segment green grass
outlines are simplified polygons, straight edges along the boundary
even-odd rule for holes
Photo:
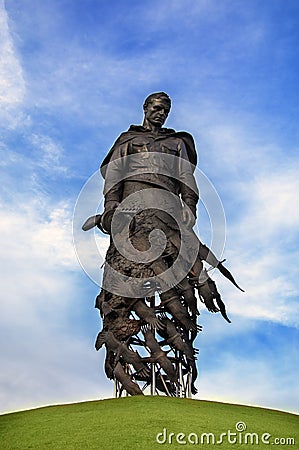
[[[177,448],[231,449],[298,448],[299,444],[299,416],[279,411],[252,407],[194,400],[163,397],[138,396],[116,399],[104,400],[67,405],[46,407],[27,411],[8,414],[0,416],[0,450],[53,449],[58,450],[62,449],[83,450],[91,449],[124,450],[152,450],[162,448]],[[225,436],[222,444],[200,444],[201,433],[214,433],[217,441],[221,433],[229,431],[236,432],[235,424],[241,421],[247,425],[247,431],[236,435],[242,437],[242,443],[229,444]],[[296,445],[267,445],[262,443],[258,445],[244,444],[244,436],[246,432],[256,433],[261,437],[264,432],[272,435],[269,439],[270,444],[277,438],[294,437]],[[170,433],[185,433],[187,440],[189,433],[196,433],[199,437],[199,445],[188,443],[184,445],[175,442],[162,444],[156,443],[156,435],[162,432],[166,427],[168,440]]]

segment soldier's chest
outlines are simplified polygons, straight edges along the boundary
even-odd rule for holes
[[[129,147],[129,154],[133,154],[153,152],[163,153],[177,155],[179,154],[179,139],[174,137],[164,138],[158,138],[160,137],[155,138],[151,136],[145,135],[147,136],[139,136],[135,138],[130,142]]]

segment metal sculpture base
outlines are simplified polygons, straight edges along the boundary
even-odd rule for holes
[[[182,355],[177,355],[170,357],[168,357],[174,365],[176,373],[178,374],[178,381],[175,385],[175,389],[171,389],[165,373],[158,363],[151,363],[150,365],[151,371],[149,380],[139,380],[138,375],[134,376],[134,370],[128,363],[126,366],[125,371],[132,381],[136,383],[140,386],[142,393],[152,396],[169,396],[181,398],[192,398],[191,386],[192,380],[192,374],[190,370],[187,370],[182,362]],[[120,382],[114,376],[114,398],[126,397],[130,395]]]
[[[148,376],[140,375],[131,364],[126,363],[123,367],[125,375],[123,374],[122,382],[114,376],[114,397],[118,398],[131,395],[126,388],[126,381],[129,382],[129,391],[133,383],[140,388],[140,393],[153,396],[158,395],[163,395],[184,398],[191,398],[192,394],[192,372],[190,367],[190,363],[182,351],[178,351],[171,343],[159,336],[159,332],[147,326],[143,326],[140,332],[130,338],[126,344],[129,350],[136,352],[142,356],[142,360],[147,364],[150,369]],[[166,360],[172,366],[173,374],[173,381],[169,380],[169,367],[166,367],[167,374],[163,368]],[[153,296],[150,303],[153,309],[159,312],[159,306],[156,306],[156,300]],[[163,312],[160,317],[172,321],[172,317]],[[148,342],[148,333],[152,338],[151,349],[146,345]],[[158,347],[158,356],[153,357],[154,350],[153,345]],[[195,356],[193,362],[195,367]],[[131,314],[132,319],[136,318]],[[184,333],[187,331],[180,330]]]
[[[152,373],[151,383],[150,390],[150,396],[155,396],[155,395],[159,396],[164,395],[181,398],[192,398],[191,389],[191,371],[181,376],[181,381],[180,386],[174,394],[171,394],[168,390],[165,381],[163,377],[159,372],[160,379],[164,386],[165,390],[165,394],[162,393],[156,388],[155,383],[153,372]],[[130,395],[122,386],[120,382],[114,377],[114,398],[126,397]],[[148,383],[146,383],[142,386],[142,390],[146,395],[146,390],[148,387]],[[132,378],[134,379],[134,375]],[[152,365],[155,366],[155,364]],[[178,370],[181,371],[181,369]]]

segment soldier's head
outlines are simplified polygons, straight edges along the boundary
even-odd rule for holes
[[[171,105],[171,99],[166,93],[162,92],[157,92],[159,93],[154,93],[150,95],[145,99],[143,107],[144,111],[144,121],[143,125],[150,128],[154,127],[158,128],[162,127],[166,120],[170,111]]]

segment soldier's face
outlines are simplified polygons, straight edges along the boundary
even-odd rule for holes
[[[144,111],[145,113],[145,120],[146,120],[153,125],[162,127],[166,120],[168,116],[170,109],[169,105],[164,101],[159,99],[153,99],[147,106]]]

